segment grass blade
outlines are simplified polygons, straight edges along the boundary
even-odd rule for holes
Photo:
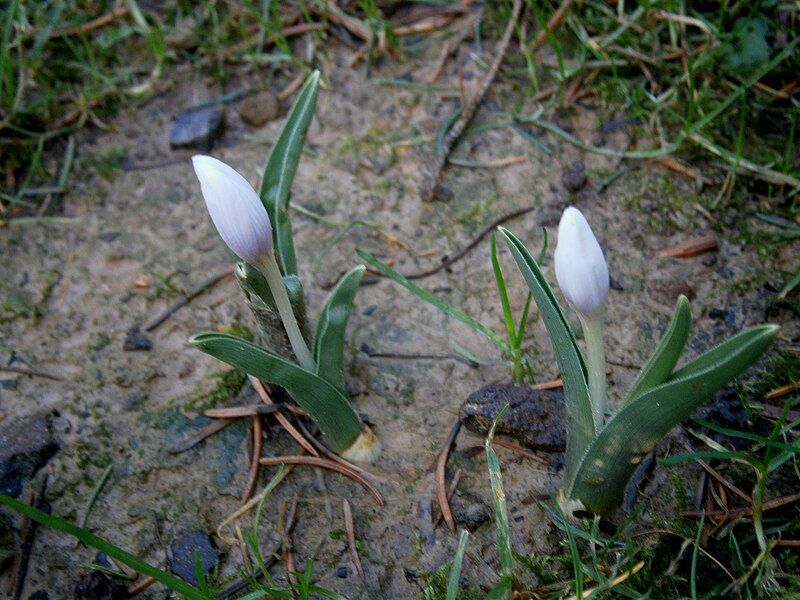
[[[306,81],[290,111],[285,124],[280,135],[270,151],[264,171],[259,194],[270,216],[273,232],[273,239],[279,263],[284,275],[297,275],[297,269],[288,210],[290,191],[300,158],[306,135],[316,108],[316,103],[319,86],[319,71],[314,71]]]
[[[513,558],[510,540],[510,533],[506,500],[503,485],[499,459],[492,446],[494,434],[497,424],[502,418],[509,405],[505,405],[498,413],[493,422],[485,442],[485,450],[494,506],[495,522],[497,531],[499,559],[501,566],[501,579],[511,580],[513,573]]]
[[[345,394],[344,367],[344,358],[343,354],[346,324],[353,307],[354,299],[359,287],[361,279],[366,269],[362,264],[348,271],[339,281],[322,309],[318,321],[314,349],[314,356],[317,367],[317,374]]]
[[[338,453],[346,450],[361,433],[362,423],[349,400],[335,387],[317,375],[252,343],[237,337],[220,333],[201,333],[190,338],[190,342],[202,351],[253,376],[284,387],[298,404],[309,413],[333,450]]]
[[[661,339],[654,353],[643,367],[626,395],[623,405],[629,403],[647,390],[663,383],[671,374],[684,349],[688,337],[691,324],[691,311],[689,302],[685,295],[681,295],[678,299],[673,316],[667,330]]]
[[[463,560],[469,536],[468,530],[462,530],[460,536],[457,550],[449,576],[445,600],[457,600],[459,588],[459,583]]]
[[[497,346],[504,351],[510,353],[511,349],[508,343],[501,337],[494,332],[461,311],[444,302],[431,293],[416,285],[387,265],[383,263],[369,253],[357,249],[356,253],[363,260],[386,276],[404,287],[420,298],[431,304],[443,312],[455,318],[488,338]]]
[[[771,344],[778,331],[777,326],[765,325],[741,333],[706,353],[676,373],[665,383],[647,391],[621,408],[612,418],[588,448],[571,480],[567,480],[567,497],[580,499],[587,508],[601,514],[609,514],[621,499],[625,485],[633,472],[644,457],[667,432],[690,414],[692,410],[750,366]]]
[[[568,442],[566,466],[568,479],[595,434],[595,429],[584,363],[573,334],[559,305],[550,287],[538,266],[522,243],[507,229],[500,227],[500,232],[504,237],[537,305],[551,340],[564,383],[564,393],[567,403],[568,429],[570,433]]]
[[[150,576],[171,590],[193,600],[214,600],[212,596],[189,584],[177,577],[152,566],[146,562],[85,529],[81,528],[58,517],[45,513],[4,494],[0,494],[0,503],[10,508],[28,518],[46,527],[71,535],[87,545],[100,551],[117,560],[143,575]]]

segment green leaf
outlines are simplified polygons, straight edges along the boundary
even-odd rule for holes
[[[416,285],[399,273],[370,254],[356,248],[357,255],[363,260],[386,276],[404,287],[420,298],[431,304],[443,312],[455,318],[488,338],[497,346],[504,351],[510,353],[511,349],[508,343],[501,337],[491,330],[461,311],[444,302],[431,293]]]
[[[315,71],[308,77],[291,109],[281,133],[271,150],[264,170],[259,195],[270,217],[276,254],[284,275],[297,275],[297,268],[288,209],[291,188],[300,158],[306,135],[316,108],[316,103],[319,86],[319,72]]]
[[[309,413],[335,452],[340,453],[349,447],[361,433],[362,423],[350,402],[338,389],[317,375],[254,344],[237,337],[220,333],[201,333],[190,338],[190,342],[202,351],[251,375],[285,388],[294,400]]]
[[[506,500],[499,461],[496,453],[493,448],[493,440],[496,428],[509,406],[507,403],[500,410],[494,419],[485,441],[485,450],[494,506],[495,520],[498,541],[497,546],[501,568],[501,578],[513,578],[513,555],[510,540],[510,532]]]
[[[152,566],[143,560],[86,530],[60,518],[46,513],[4,494],[0,494],[0,504],[5,505],[26,517],[46,527],[71,535],[85,544],[102,552],[124,564],[143,575],[150,576],[173,591],[182,595],[191,600],[213,600],[213,596],[187,583],[178,577]]]
[[[344,367],[344,358],[343,354],[346,326],[361,279],[366,269],[362,264],[348,271],[339,281],[331,293],[319,316],[315,338],[314,357],[317,367],[317,374],[345,394]]]
[[[459,581],[462,568],[463,559],[465,552],[469,535],[468,531],[465,529],[461,531],[457,550],[449,576],[445,600],[457,600],[459,588]]]
[[[688,300],[685,295],[680,295],[677,301],[674,313],[666,331],[653,354],[643,367],[629,390],[623,402],[623,406],[635,399],[647,390],[661,384],[671,375],[674,368],[683,351],[688,338],[691,322],[691,308]]]
[[[563,379],[568,421],[568,445],[566,455],[566,475],[569,479],[582,455],[595,435],[595,430],[584,362],[572,332],[550,286],[536,263],[524,245],[507,229],[500,227],[499,231],[504,237],[537,305],[550,337]]]
[[[609,514],[621,499],[626,483],[640,462],[659,440],[701,403],[751,365],[770,345],[779,330],[775,325],[764,325],[744,331],[702,355],[675,373],[663,384],[647,391],[618,410],[587,449],[571,479],[567,480],[567,497],[580,499],[587,508],[601,514]]]

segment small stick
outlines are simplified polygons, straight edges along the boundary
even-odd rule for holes
[[[522,0],[515,0],[512,10],[512,14],[508,22],[498,47],[496,55],[486,76],[477,91],[468,103],[462,104],[464,108],[459,118],[446,134],[433,170],[433,176],[429,185],[423,192],[423,200],[431,201],[435,198],[436,189],[440,182],[445,165],[453,148],[480,105],[486,92],[494,79],[505,55],[522,8]]]
[[[269,465],[286,464],[312,466],[323,468],[337,472],[357,482],[369,492],[376,500],[380,506],[384,506],[384,501],[378,490],[373,485],[357,472],[341,464],[325,458],[295,455],[295,456],[264,457],[259,460],[260,464]]]
[[[466,168],[484,168],[488,169],[497,168],[502,168],[513,165],[522,163],[526,161],[525,156],[519,155],[479,162],[481,161],[464,160],[453,157],[448,158],[448,162],[453,165]]]
[[[80,528],[85,528],[88,520],[89,514],[107,479],[113,470],[114,465],[113,460],[104,470],[97,481],[85,506],[79,522]],[[80,541],[77,539],[73,547],[76,548],[80,545]]]
[[[563,382],[562,378],[552,380],[532,385],[531,388],[535,390],[544,390],[557,389],[563,386]]]
[[[779,398],[795,391],[800,387],[800,381],[796,381],[796,382],[785,385],[774,389],[768,392],[764,396],[764,398],[769,400]]]
[[[564,0],[548,21],[546,29],[539,31],[534,42],[534,51],[540,49],[547,41],[547,34],[552,32],[560,26],[564,19],[568,10],[571,6],[572,0]]]
[[[666,248],[660,250],[655,253],[655,257],[661,258],[665,257],[682,258],[686,258],[695,256],[718,249],[718,242],[715,234],[710,233],[697,238],[687,240]]]
[[[457,488],[462,472],[462,471],[459,467],[455,473],[453,479],[447,492],[448,501],[451,500]],[[433,522],[433,529],[437,528],[442,522],[443,518],[441,511],[439,511]]]
[[[764,503],[762,507],[763,512],[776,509],[786,505],[794,503],[800,500],[800,493],[793,494],[777,498]],[[721,511],[705,512],[706,517],[722,517],[728,520],[735,518],[752,515],[753,507],[748,508],[738,509],[726,512]],[[700,518],[702,513],[695,511],[684,511],[679,514],[691,518]]]
[[[457,419],[450,432],[444,446],[439,455],[436,466],[436,493],[442,516],[452,533],[456,533],[456,528],[453,516],[449,504],[446,488],[446,464],[452,447],[461,428],[461,420]]]
[[[14,578],[9,580],[9,584],[8,588],[9,594],[13,588],[13,600],[20,600],[24,588],[29,566],[29,562],[33,547],[34,540],[38,525],[36,522],[31,520],[26,517],[23,520],[19,530],[22,540],[19,552],[19,558],[16,564],[16,570]],[[29,504],[35,508],[47,513],[51,512],[49,506],[45,500],[49,476],[46,472],[43,477],[38,492],[31,493]]]
[[[288,433],[308,452],[315,457],[320,457],[317,451],[290,422],[287,417],[280,412],[275,412],[275,417]],[[271,405],[275,404],[267,392],[262,382],[253,376],[249,376],[249,380],[259,395],[266,404]]]
[[[725,486],[732,492],[748,503],[752,503],[752,498],[733,484],[727,480],[714,469],[708,465],[705,461],[698,459],[700,466],[720,484]]]
[[[223,280],[232,275],[232,270],[228,268],[224,271],[210,277],[191,290],[183,294],[183,296],[174,302],[161,314],[147,323],[143,329],[148,332],[152,331],[158,327],[171,317],[177,311],[197,297]]]
[[[440,54],[434,67],[430,75],[426,79],[427,84],[434,84],[440,76],[447,59],[451,52],[451,47],[450,40],[446,39],[443,44]]]
[[[136,596],[155,583],[156,583],[156,579],[152,577],[147,577],[140,582],[129,588],[127,593],[130,598]]]
[[[698,188],[700,188],[704,185],[712,185],[715,181],[708,177],[702,175],[699,169],[693,168],[685,165],[673,157],[669,156],[664,156],[660,157],[655,157],[651,160],[669,169],[682,174],[692,179],[696,182]]]
[[[533,211],[535,206],[529,206],[509,213],[500,217],[491,223],[478,233],[476,237],[471,241],[462,249],[443,260],[440,264],[432,268],[403,276],[411,280],[424,278],[432,275],[452,265],[462,258],[477,246],[485,236],[494,231],[498,226],[518,217]]]
[[[287,99],[296,91],[300,88],[305,80],[305,76],[302,72],[293,80],[281,91],[277,95],[278,100],[283,101]]]
[[[249,477],[245,493],[242,499],[243,503],[249,500],[253,493],[258,479],[260,465],[258,461],[261,455],[263,444],[263,425],[260,415],[253,415],[253,449]]]
[[[53,32],[49,37],[51,39],[70,36],[81,33],[87,33],[110,23],[116,19],[125,15],[129,12],[128,7],[124,7],[117,8],[109,13],[100,16],[92,20],[86,22],[78,26],[67,28],[60,31]]]
[[[519,454],[546,466],[550,466],[547,460],[535,454],[529,450],[515,443],[499,438],[494,438],[495,445],[511,450]]]
[[[311,444],[319,451],[320,455],[325,457],[346,467],[369,477],[376,478],[376,476],[359,466],[346,460],[329,449],[310,433],[299,420],[294,423],[298,429]]]
[[[274,405],[261,405],[241,406],[212,409],[208,409],[203,412],[205,416],[211,418],[239,418],[265,414],[271,414],[279,411],[283,408],[276,404]]]
[[[18,367],[8,366],[0,366],[0,372],[5,372],[14,373],[31,376],[32,377],[39,377],[57,381],[64,381],[63,377],[45,372]]]
[[[346,498],[342,498],[342,505],[344,520],[345,530],[347,537],[350,554],[356,570],[364,583],[366,584],[365,576],[356,546],[353,518],[350,504]]]
[[[234,422],[234,419],[218,419],[198,431],[193,435],[177,443],[168,449],[169,454],[175,455],[190,449],[205,439],[218,432]]]

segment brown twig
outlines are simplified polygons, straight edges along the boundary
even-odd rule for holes
[[[457,468],[452,480],[449,488],[447,492],[447,497],[449,502],[451,500],[457,488],[462,472],[461,468]],[[439,511],[433,521],[433,529],[437,528],[442,522],[443,518],[441,511]]]
[[[307,452],[315,457],[319,457],[319,453],[292,424],[287,417],[280,412],[275,412],[275,417],[284,428]],[[249,376],[249,380],[261,398],[266,404],[271,405],[275,404],[267,392],[262,382],[253,376]]]
[[[270,414],[281,411],[286,411],[300,415],[308,414],[300,408],[290,404],[260,404],[256,405],[239,406],[211,409],[204,410],[204,416],[211,418],[239,418],[259,415]]]
[[[429,84],[434,84],[440,76],[443,68],[452,50],[450,40],[446,39],[443,43],[440,54],[434,67],[425,81]]]
[[[29,563],[35,537],[38,526],[37,522],[25,517],[22,522],[19,532],[22,540],[16,562],[15,576],[9,580],[9,594],[13,588],[12,600],[20,600],[24,587],[29,567]],[[29,505],[41,511],[49,513],[50,507],[45,500],[49,476],[46,471],[37,492],[32,492],[30,496]]]
[[[771,390],[764,395],[764,398],[770,400],[782,397],[795,391],[800,389],[800,380]]]
[[[284,89],[280,91],[277,95],[278,100],[283,101],[287,99],[296,91],[301,87],[304,82],[306,78],[304,73],[301,73],[290,82]]]
[[[456,532],[455,522],[450,508],[447,494],[446,479],[446,464],[452,447],[461,428],[461,420],[457,419],[450,432],[444,446],[439,455],[436,465],[436,493],[442,516],[452,533]]]
[[[563,387],[563,382],[562,378],[552,380],[532,385],[531,388],[535,390],[544,390],[557,389]]]
[[[695,181],[698,189],[702,188],[705,185],[711,185],[715,183],[715,181],[709,177],[703,176],[699,169],[693,168],[686,165],[671,156],[664,156],[660,157],[654,157],[653,161],[669,169],[684,175]]]
[[[39,377],[57,381],[64,381],[63,377],[45,372],[17,367],[7,366],[0,366],[0,372],[5,372],[21,374],[34,377]]]
[[[164,312],[150,321],[144,326],[144,330],[148,332],[154,330],[166,321],[177,311],[197,297],[223,280],[232,275],[232,270],[228,267],[226,270],[210,277],[191,290],[183,294],[181,298],[172,303]]]
[[[375,476],[359,466],[346,460],[329,449],[310,433],[302,423],[297,420],[295,424],[300,433],[317,449],[320,455],[344,466],[345,467],[370,477],[375,478]]]
[[[539,31],[534,41],[533,51],[539,50],[547,41],[548,34],[554,31],[560,26],[572,4],[572,0],[564,0],[548,21],[546,29]]]
[[[380,506],[384,506],[384,501],[378,490],[359,473],[341,464],[329,459],[317,457],[312,457],[295,455],[295,456],[264,457],[260,459],[260,463],[266,465],[291,464],[319,467],[337,472],[357,482],[369,492],[376,500]]]
[[[356,570],[363,582],[366,584],[366,580],[356,545],[353,517],[350,505],[346,498],[342,498],[342,504],[344,523],[350,554]]]
[[[176,443],[168,449],[169,454],[178,454],[190,449],[205,439],[218,432],[234,422],[234,419],[217,419],[191,436],[183,440]]]
[[[260,465],[259,460],[263,446],[263,423],[260,415],[255,415],[252,417],[253,423],[253,447],[249,477],[245,493],[242,498],[245,503],[253,494],[258,478]]]
[[[494,59],[486,76],[469,102],[461,105],[464,107],[461,115],[446,134],[434,167],[431,181],[422,194],[423,200],[432,201],[435,197],[444,169],[450,154],[459,138],[477,110],[497,73],[508,48],[512,34],[518,21],[522,7],[522,0],[515,0],[509,20],[500,42]]]
[[[763,503],[762,510],[764,512],[785,506],[800,501],[800,493],[793,494],[777,498]],[[721,511],[705,512],[706,517],[722,518],[728,520],[752,515],[754,509],[750,507],[725,512]],[[682,511],[681,516],[692,518],[700,518],[703,513],[696,511]]]
[[[129,13],[129,8],[125,6],[121,6],[112,11],[80,25],[53,32],[48,37],[52,39],[61,37],[65,37],[81,33],[87,33],[104,26],[112,22],[116,19]]]
[[[678,258],[686,258],[695,256],[718,249],[718,242],[715,234],[711,233],[699,237],[687,240],[666,248],[659,250],[654,255],[659,258],[667,257]]]
[[[130,588],[129,588],[127,593],[129,597],[135,597],[149,587],[156,583],[156,579],[152,577],[147,577]]]
[[[534,461],[546,466],[550,466],[547,460],[535,454],[531,451],[513,442],[499,438],[494,438],[495,445],[511,450]]]

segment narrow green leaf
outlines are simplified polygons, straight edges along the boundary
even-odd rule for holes
[[[572,332],[550,286],[538,266],[522,243],[507,229],[500,227],[499,231],[504,237],[537,305],[552,342],[558,365],[563,377],[569,430],[565,476],[570,479],[579,460],[595,435],[595,430],[584,362]]]
[[[506,500],[499,461],[496,453],[493,448],[493,440],[497,424],[502,418],[508,407],[507,403],[498,413],[495,418],[485,441],[485,451],[492,493],[498,542],[497,546],[501,568],[501,577],[510,579],[513,575],[513,557],[510,539],[510,533]]]
[[[306,135],[316,108],[316,103],[319,86],[319,71],[314,71],[307,79],[290,110],[285,124],[280,135],[270,151],[263,174],[259,195],[270,216],[273,232],[273,239],[279,263],[284,275],[297,275],[297,269],[288,210],[291,186],[297,169]]]
[[[496,284],[501,303],[505,324],[508,335],[510,345],[514,346],[517,339],[517,334],[513,314],[511,309],[504,278],[500,264],[497,256],[496,239],[496,233],[493,232],[490,239],[490,253],[492,266]]]
[[[314,357],[317,367],[317,374],[345,394],[344,366],[344,358],[343,353],[345,337],[345,329],[361,279],[366,269],[362,264],[348,271],[339,281],[331,293],[319,316],[315,338]]]
[[[150,576],[170,589],[192,600],[213,600],[213,596],[187,583],[178,577],[152,566],[147,562],[86,530],[60,518],[43,512],[4,494],[0,494],[0,504],[5,505],[26,517],[44,526],[75,537],[86,545],[98,550],[117,560],[143,575]]]
[[[459,588],[459,583],[463,560],[470,532],[465,529],[461,531],[458,547],[453,562],[449,576],[445,600],[457,600]]]
[[[623,406],[639,396],[645,391],[663,383],[671,375],[674,368],[683,351],[688,338],[691,324],[691,308],[688,300],[685,295],[680,295],[677,301],[674,313],[666,331],[653,354],[642,368],[627,394]]]
[[[702,355],[678,371],[663,384],[647,391],[620,409],[588,447],[571,479],[567,480],[567,497],[580,499],[586,507],[601,514],[609,514],[621,499],[626,483],[640,462],[662,437],[701,403],[751,365],[770,345],[779,330],[776,326],[764,325],[743,332]]]
[[[219,333],[201,333],[190,338],[190,342],[202,351],[253,376],[284,387],[295,401],[309,413],[333,450],[338,453],[348,448],[361,432],[362,423],[350,402],[339,390],[317,375],[254,344],[231,335]]]
[[[504,351],[510,353],[511,349],[507,342],[494,332],[461,311],[444,302],[431,293],[416,285],[396,271],[370,254],[356,248],[357,255],[363,260],[386,276],[404,287],[420,298],[431,304],[440,310],[453,317],[490,339],[494,344]]]

